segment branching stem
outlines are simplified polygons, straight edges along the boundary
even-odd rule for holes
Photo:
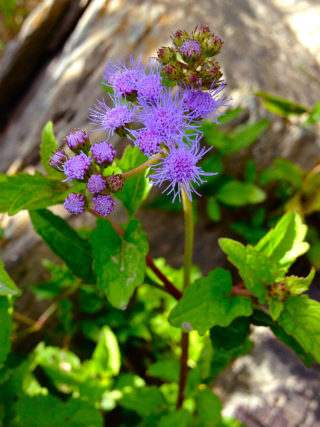
[[[141,173],[150,167],[151,165],[156,164],[163,155],[163,153],[158,153],[142,164],[137,167],[122,174],[122,178],[126,179],[129,178],[133,177]]]

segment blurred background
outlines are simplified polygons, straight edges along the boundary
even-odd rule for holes
[[[50,119],[53,123],[55,135],[62,147],[66,135],[75,128],[89,130],[87,109],[105,94],[100,84],[104,65],[115,57],[122,60],[132,53],[135,58],[155,56],[157,49],[170,43],[170,34],[179,28],[190,32],[199,23],[207,26],[225,41],[219,59],[227,85],[226,91],[233,99],[234,113],[228,114],[219,134],[215,128],[205,128],[206,143],[216,146],[218,155],[207,164],[225,175],[203,191],[204,198],[199,201],[194,261],[205,274],[215,265],[225,265],[225,257],[217,247],[217,238],[222,235],[234,235],[249,243],[256,242],[282,211],[293,208],[309,219],[310,230],[309,239],[314,248],[310,256],[295,267],[303,274],[308,271],[310,262],[320,269],[320,199],[318,195],[320,146],[319,127],[320,103],[320,4],[318,0],[180,0],[174,2],[167,0],[0,0],[0,172],[12,174],[24,170],[31,172],[40,170],[39,147],[43,128]],[[217,379],[216,386],[225,403],[226,413],[235,415],[249,426],[320,426],[319,386],[320,370],[316,367],[309,371],[286,349],[266,332],[256,332],[258,344],[248,356],[236,362],[229,371]],[[34,304],[34,295],[27,289],[47,278],[48,273],[39,261],[43,258],[56,260],[32,230],[27,212],[23,211],[13,217],[0,213],[0,256],[14,280],[27,291],[19,303],[19,310],[35,318],[41,314],[46,305]],[[169,205],[161,199],[154,198],[139,215],[147,232],[153,258],[163,256],[176,268],[181,267],[183,252],[183,224],[179,207]],[[250,183],[251,187],[237,187],[240,192],[252,191],[252,197],[246,200],[244,194],[238,201],[226,191],[228,180]],[[85,215],[69,220],[76,226],[93,225],[93,219]],[[125,141],[115,136],[113,141],[120,154]],[[32,341],[19,343],[31,347],[41,339],[41,334]],[[233,141],[240,141],[238,149],[225,148]],[[319,285],[313,287],[314,298],[320,298]],[[117,210],[114,219],[121,221],[124,212]],[[67,217],[62,208],[57,207],[56,212]],[[316,178],[310,183],[310,170]],[[98,140],[96,133],[91,140]]]

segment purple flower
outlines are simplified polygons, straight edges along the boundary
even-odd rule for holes
[[[125,61],[122,62],[116,59],[114,60],[118,63],[109,62],[104,69],[103,78],[107,81],[106,85],[113,88],[115,95],[119,96],[123,96],[132,95],[136,92],[137,88],[137,83],[145,74],[145,68],[142,63],[141,58],[137,64],[134,60],[130,54],[130,64],[131,68],[128,68],[125,63]]]
[[[83,130],[77,129],[70,133],[66,136],[66,140],[67,144],[71,150],[78,150],[83,147],[85,146],[86,142],[88,142],[89,138],[89,136]]]
[[[147,101],[153,102],[161,96],[163,88],[162,85],[162,79],[160,74],[161,70],[160,64],[158,62],[154,61],[150,57],[149,62],[149,68],[146,72],[146,74],[137,81],[137,93],[139,97]]]
[[[62,172],[64,171],[64,166],[63,168],[64,163],[68,160],[68,158],[64,152],[63,150],[58,149],[54,151],[54,152],[50,158],[49,161],[49,165],[54,168]]]
[[[84,212],[85,200],[84,196],[80,194],[75,193],[71,193],[65,200],[64,207],[65,209],[74,214],[80,214]]]
[[[63,170],[65,174],[67,177],[64,181],[75,179],[83,179],[85,175],[89,170],[92,161],[91,157],[87,156],[83,153],[80,154],[72,157],[67,161],[65,162],[63,166]]]
[[[96,174],[92,174],[88,180],[87,186],[88,190],[93,194],[96,194],[102,191],[106,188],[106,184],[105,180],[102,175]]]
[[[199,195],[195,189],[194,184],[199,185],[205,181],[201,179],[200,175],[215,175],[215,173],[206,173],[197,165],[198,161],[211,149],[200,148],[199,139],[198,137],[190,147],[184,145],[171,149],[167,157],[163,158],[160,158],[159,163],[151,168],[154,172],[149,177],[155,186],[161,186],[164,181],[170,181],[169,185],[165,188],[164,192],[168,191],[167,195],[173,193],[173,203],[177,195],[180,199],[180,191],[183,189],[191,201],[192,199],[192,191]]]
[[[145,129],[158,135],[167,146],[170,147],[180,143],[183,137],[188,138],[197,132],[200,124],[193,122],[194,118],[194,113],[186,112],[184,107],[183,102],[178,93],[173,97],[170,89],[165,89],[160,98],[157,99],[154,104],[149,104],[145,101],[141,99],[139,100],[140,108],[138,115],[138,120],[143,123]]]
[[[98,143],[92,146],[91,149],[92,154],[95,161],[100,165],[107,163],[112,163],[114,159],[116,153],[111,144],[105,141],[104,142]]]
[[[209,119],[213,121],[218,124],[218,117],[222,114],[219,110],[220,107],[225,107],[229,106],[230,99],[222,98],[218,98],[218,94],[226,87],[226,83],[222,83],[217,88],[210,91],[205,92],[200,90],[194,90],[190,88],[183,90],[183,100],[185,108],[190,111],[194,113],[197,118],[202,119]]]
[[[192,40],[185,40],[182,44],[179,50],[184,57],[191,59],[197,59],[201,54],[201,47],[199,42]]]
[[[97,100],[97,104],[95,105],[95,109],[89,109],[90,113],[89,117],[90,123],[97,126],[97,131],[106,131],[108,134],[108,139],[114,132],[125,128],[126,125],[133,121],[135,117],[134,110],[124,101],[110,96],[115,106],[111,108],[106,104],[104,99],[100,100]]]
[[[96,211],[99,215],[103,216],[107,216],[113,211],[115,204],[115,203],[111,198],[109,195],[99,195],[95,197],[93,197],[93,210]]]
[[[131,135],[127,136],[133,141],[135,146],[138,146],[141,151],[148,157],[160,151],[162,139],[160,135],[155,132],[156,131],[145,129],[140,129],[135,131],[131,131]],[[132,136],[130,136],[133,135],[133,139]]]

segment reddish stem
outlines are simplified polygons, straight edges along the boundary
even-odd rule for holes
[[[180,362],[180,366],[179,387],[179,391],[176,409],[180,409],[182,406],[183,402],[185,398],[185,390],[187,381],[187,377],[189,369],[187,365],[188,357],[189,337],[189,333],[183,332],[182,331],[181,344],[181,348],[182,350]]]
[[[147,264],[151,269],[163,283],[166,289],[174,298],[178,300],[182,297],[182,293],[173,285],[161,271],[157,268],[152,259],[148,254],[146,257],[146,262]]]

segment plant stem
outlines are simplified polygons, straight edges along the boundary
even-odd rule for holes
[[[193,246],[194,233],[193,218],[193,213],[192,204],[187,195],[183,189],[181,189],[181,193],[183,205],[185,225],[185,238],[184,261],[184,290],[190,283],[190,279],[192,262]],[[188,360],[189,338],[189,333],[183,332],[182,331],[181,344],[180,374],[179,381],[179,387],[178,398],[176,407],[177,409],[181,408],[185,397],[185,391],[187,380],[188,370],[188,366],[187,364]]]
[[[146,257],[146,262],[149,267],[157,276],[163,283],[168,293],[178,300],[181,298],[182,294],[167,278],[161,271],[157,268],[152,259],[148,254]]]
[[[147,169],[152,165],[158,162],[159,160],[163,155],[163,153],[159,153],[157,154],[139,166],[122,174],[121,173],[122,178],[126,179],[137,175],[141,173]]]

